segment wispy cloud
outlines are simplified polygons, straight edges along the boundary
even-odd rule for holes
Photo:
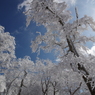
[[[67,4],[74,5],[75,5],[77,1],[78,0],[54,0],[54,2],[59,2],[57,3],[66,2]]]
[[[79,17],[84,17],[82,16],[87,15],[93,17],[95,20],[95,0],[76,0],[77,2],[76,1],[76,6],[78,9]],[[67,0],[67,1],[68,1],[69,0]]]
[[[87,3],[90,3],[95,4],[95,0],[87,0]]]
[[[17,30],[15,30],[15,31],[11,33],[11,34],[15,36],[16,35],[21,34],[19,33],[22,33]]]
[[[14,34],[19,34],[20,33],[17,29],[16,31],[15,29]]]
[[[25,11],[26,10],[30,9],[30,4],[28,3],[30,3],[34,0],[25,0],[20,4],[18,5],[18,9],[20,9],[24,7],[25,7]]]

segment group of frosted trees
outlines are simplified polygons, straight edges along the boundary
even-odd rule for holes
[[[78,15],[77,8],[75,8],[76,20],[71,23],[70,22],[71,18],[70,11],[67,10],[67,5],[65,2],[59,3],[55,2],[52,0],[31,0],[31,2],[25,4],[26,1],[18,7],[22,7],[25,6],[26,10],[24,13],[27,17],[27,26],[29,25],[31,21],[35,21],[38,25],[43,25],[47,30],[47,32],[43,35],[40,33],[32,43],[31,47],[33,52],[38,52],[39,54],[41,49],[45,51],[45,52],[49,52],[56,51],[53,53],[57,55],[56,60],[57,58],[60,60],[58,64],[54,63],[48,59],[48,60],[41,59],[37,58],[36,62],[34,63],[29,56],[25,56],[24,58],[19,58],[17,59],[15,55],[15,39],[8,32],[4,32],[4,27],[0,26],[0,72],[4,73],[3,77],[5,77],[5,80],[0,79],[0,91],[5,95],[95,95],[95,56],[92,55],[87,53],[88,49],[85,45],[86,41],[90,41],[94,42],[95,38],[93,37],[87,37],[81,34],[85,31],[90,28],[94,31],[95,31],[95,26],[94,28],[95,23],[91,17],[87,16],[85,16],[79,19]],[[81,52],[84,51],[85,53]]]

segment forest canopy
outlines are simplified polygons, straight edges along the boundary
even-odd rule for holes
[[[79,13],[78,15],[77,7],[75,7],[75,11],[76,19],[71,24],[70,19],[71,21],[72,17],[70,10],[68,10],[68,6],[66,2],[56,2],[52,0],[27,0],[18,6],[20,8],[25,7],[24,15],[26,15],[26,26],[28,27],[31,21],[35,21],[38,26],[43,25],[46,29],[47,31],[43,36],[42,33],[38,32],[40,34],[31,42],[31,46],[32,52],[36,52],[40,54],[40,50],[42,50],[46,52],[46,53],[50,52],[54,49],[56,55],[56,59],[60,59],[58,64],[52,62],[52,60],[46,59],[48,60],[37,58],[36,62],[33,62],[29,56],[25,56],[24,58],[16,58],[15,53],[15,37],[11,36],[9,32],[4,32],[4,27],[0,25],[0,58],[1,72],[5,74],[0,77],[0,91],[5,95],[87,95],[95,95],[95,56],[91,54],[89,54],[88,50],[89,50],[85,43],[89,41],[95,42],[95,37],[89,37],[81,34],[91,28],[94,33],[95,31],[95,22],[92,17],[85,15],[81,18],[79,18]]]

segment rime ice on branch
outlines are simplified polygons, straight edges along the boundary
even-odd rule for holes
[[[93,70],[95,65],[94,63],[95,61],[95,57],[93,60],[93,56],[88,54],[87,55],[87,56],[82,54],[81,50],[80,52],[81,47],[84,51],[87,51],[87,47],[84,45],[87,41],[91,41],[95,42],[95,38],[93,37],[87,37],[83,35],[81,35],[81,33],[88,29],[90,26],[94,32],[95,30],[95,23],[91,17],[85,15],[85,16],[79,19],[78,17],[78,13],[76,7],[75,10],[76,16],[76,20],[71,23],[69,22],[71,18],[70,11],[67,10],[67,5],[65,2],[59,3],[53,2],[53,0],[32,0],[32,1],[20,7],[22,7],[26,5],[26,11],[24,12],[27,17],[27,26],[29,25],[31,21],[35,21],[37,24],[38,25],[43,25],[46,27],[47,31],[44,35],[40,35],[37,37],[36,37],[35,41],[32,41],[32,43],[31,47],[33,52],[37,52],[36,51],[41,49],[47,51],[49,51],[54,50],[58,52],[61,62],[60,61],[59,66],[62,65],[66,67],[65,69],[67,68],[71,69],[82,77],[82,82],[83,80],[87,87],[87,88],[91,95],[95,95],[95,74],[95,70]],[[40,44],[43,43],[44,45]]]

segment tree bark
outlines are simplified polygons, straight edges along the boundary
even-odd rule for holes
[[[92,94],[90,95],[95,95],[95,86],[94,89],[92,91],[91,83],[88,81],[91,81],[92,79],[91,77],[90,80],[87,79],[87,77],[89,74],[89,73],[85,68],[84,66],[79,63],[78,64],[78,70],[80,70],[81,72],[81,70],[85,72],[85,76],[83,75],[82,77],[88,88],[90,93]],[[78,52],[77,52],[75,47],[72,41],[72,40],[67,38],[67,42],[69,47],[69,50],[73,53],[74,53],[75,56],[79,57],[79,56]]]
[[[91,84],[88,80],[87,77],[89,74],[89,73],[84,66],[79,63],[78,64],[78,70],[81,71],[81,70],[85,72],[85,76],[83,75],[82,77],[87,86],[89,91],[91,94],[91,95],[95,95],[95,86],[94,89],[92,89]],[[67,37],[66,38],[69,48],[69,50],[73,53],[75,53],[73,54],[77,57],[79,57],[78,51],[77,53],[75,46],[74,45],[74,44],[70,38],[70,37],[71,36]],[[65,24],[58,15],[55,16],[58,18],[59,18],[59,22],[61,26],[65,26],[63,25]],[[55,15],[55,14],[47,5],[46,10],[47,10],[51,12],[51,13]],[[90,82],[92,79],[93,78],[90,78]],[[78,17],[77,18],[78,20]],[[77,28],[77,27],[76,26],[76,28]],[[88,82],[87,83],[87,81],[88,81]]]
[[[27,74],[26,70],[25,72],[24,70],[24,76],[22,80],[21,81],[20,88],[17,95],[21,95],[22,88],[24,85],[24,80]]]

